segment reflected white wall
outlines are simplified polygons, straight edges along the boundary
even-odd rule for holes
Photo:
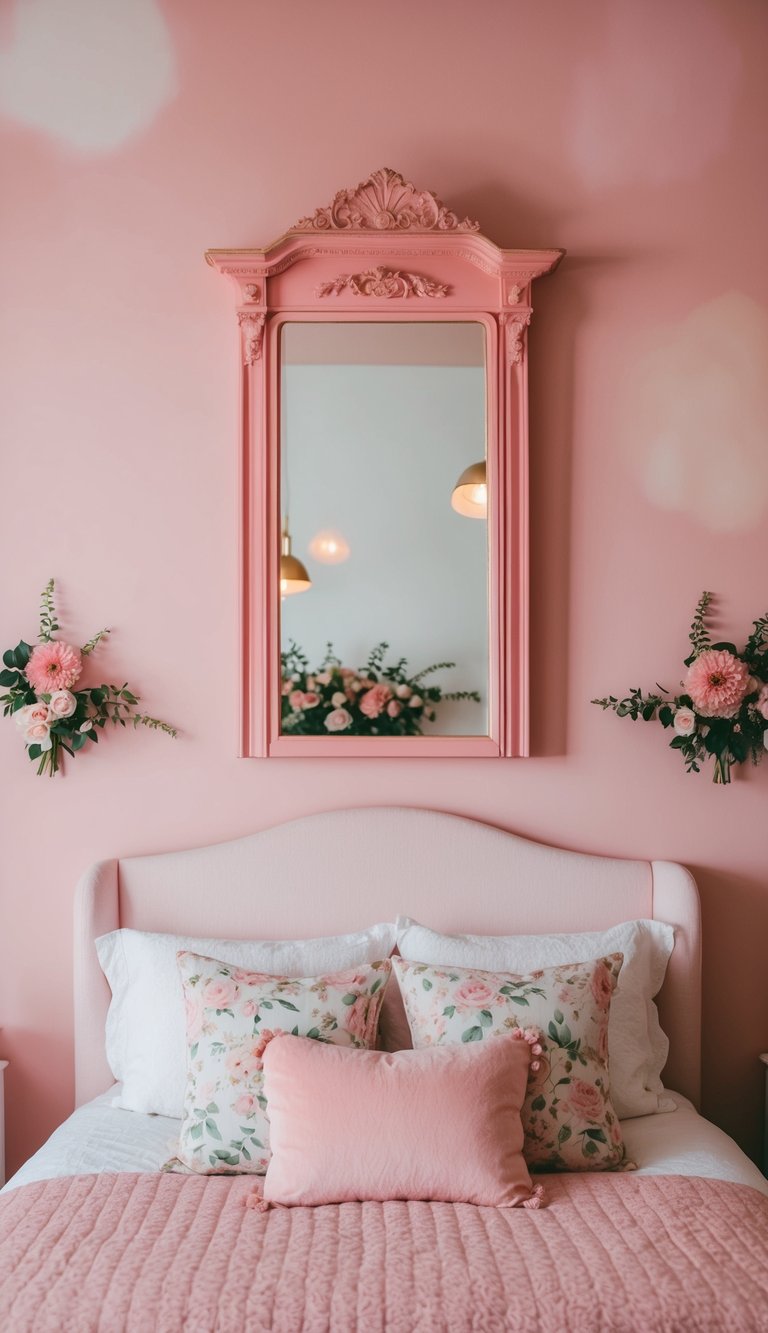
[[[488,675],[487,523],[460,517],[450,506],[451,490],[462,469],[485,454],[485,373],[482,366],[406,365],[303,365],[283,366],[284,455],[294,552],[304,561],[313,581],[312,590],[283,600],[282,641],[295,640],[307,654],[313,667],[322,660],[329,639],[345,665],[361,666],[374,645],[384,639],[390,644],[389,661],[406,655],[413,672],[440,660],[456,661],[457,669],[436,674],[435,681],[445,690],[478,689],[483,702],[442,703],[430,731],[445,734],[487,734]],[[321,564],[308,552],[312,536],[326,527],[341,531],[352,549],[349,559],[338,565]]]

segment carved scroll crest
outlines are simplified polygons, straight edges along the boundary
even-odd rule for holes
[[[448,295],[449,287],[445,284],[441,284],[414,273],[391,270],[384,267],[376,267],[361,273],[341,275],[334,280],[322,284],[317,290],[318,297],[338,295],[346,289],[355,295],[390,299],[412,295],[417,297],[440,298]]]
[[[246,311],[238,313],[238,320],[243,334],[243,357],[245,366],[251,366],[260,358],[261,354],[266,315],[262,313],[253,313]]]
[[[523,352],[523,341],[525,330],[531,321],[531,312],[524,315],[510,317],[502,314],[499,321],[506,326],[506,352],[508,365],[512,366],[520,363]]]
[[[479,224],[466,218],[462,220],[430,191],[420,191],[391,168],[383,168],[374,172],[354,189],[339,190],[329,206],[316,209],[314,214],[300,219],[292,230],[300,231],[355,230],[378,231],[479,231]]]

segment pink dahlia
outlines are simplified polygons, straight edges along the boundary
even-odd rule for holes
[[[82,668],[81,651],[63,642],[51,641],[40,644],[33,649],[25,671],[26,678],[37,694],[50,693],[61,690],[69,690],[79,676]]]
[[[729,718],[735,716],[747,691],[750,678],[749,670],[745,663],[728,651],[721,649],[705,651],[699,655],[689,668],[684,684],[685,691],[691,698],[696,709],[702,716]]]

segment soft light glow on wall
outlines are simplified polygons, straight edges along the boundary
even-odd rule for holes
[[[341,563],[348,559],[351,553],[349,545],[343,535],[337,531],[331,530],[321,530],[313,537],[308,546],[308,551],[318,562],[326,564],[336,564]]]

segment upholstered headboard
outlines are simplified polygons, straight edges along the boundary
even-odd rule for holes
[[[698,893],[691,873],[675,863],[634,861],[581,854],[541,845],[475,821],[424,810],[386,807],[338,811],[311,816],[234,841],[185,851],[99,862],[79,883],[76,897],[74,958],[76,1094],[78,1105],[106,1089],[113,1082],[105,1055],[104,1030],[110,990],[97,962],[94,938],[119,927],[231,938],[286,938],[341,933],[406,913],[441,931],[509,934],[600,929],[633,918],[657,918],[676,926],[676,944],[659,1001],[661,1023],[671,1042],[664,1080],[698,1105],[700,1089],[700,921]]]

